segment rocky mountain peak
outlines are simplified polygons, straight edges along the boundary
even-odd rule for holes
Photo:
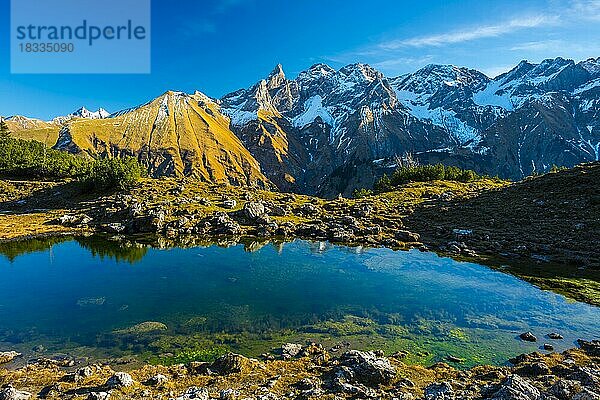
[[[276,89],[280,87],[287,82],[287,80],[281,64],[278,64],[267,77],[266,82],[267,89],[270,90]]]

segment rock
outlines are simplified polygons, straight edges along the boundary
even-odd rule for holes
[[[353,206],[351,209],[351,214],[355,217],[366,217],[372,213],[373,212],[373,208],[371,205],[367,204],[360,204]]]
[[[112,331],[116,334],[122,334],[136,335],[154,332],[168,330],[168,327],[164,323],[153,321],[147,321],[140,323],[124,329]]]
[[[503,381],[499,388],[491,397],[491,399],[500,400],[541,400],[542,397],[538,389],[522,378],[517,375],[511,375]]]
[[[101,391],[99,392],[90,392],[87,397],[87,400],[108,400],[110,397],[111,396],[110,392]]]
[[[291,343],[287,343],[283,345],[282,346],[281,351],[283,359],[290,359],[297,356],[302,350],[302,345],[298,344]]]
[[[579,382],[571,380],[559,380],[550,388],[549,392],[555,396],[560,400],[569,400],[577,393],[581,391],[581,386]]]
[[[15,389],[12,385],[9,384],[4,386],[0,390],[0,400],[27,400],[31,398],[31,393]]]
[[[175,399],[178,400],[188,400],[192,399],[203,400],[208,400],[210,399],[208,390],[206,388],[190,387],[180,396]]]
[[[246,202],[244,205],[243,210],[244,216],[250,220],[253,221],[265,214],[265,208],[263,204],[259,202]]]
[[[550,333],[547,335],[549,339],[556,340],[562,340],[564,339],[563,336],[558,333],[554,332],[552,333]]]
[[[130,374],[123,372],[117,372],[108,379],[105,385],[108,387],[117,389],[121,388],[130,387],[134,385],[134,381]]]
[[[600,371],[587,367],[577,367],[573,373],[568,376],[568,379],[573,380],[579,381],[582,385],[587,386],[596,386],[600,385]]]
[[[145,383],[146,385],[151,386],[161,386],[168,382],[168,378],[165,375],[161,374],[156,374],[148,379]]]
[[[101,230],[105,232],[115,234],[119,234],[124,232],[126,228],[123,224],[119,223],[107,223],[109,224],[104,224],[100,226]]]
[[[306,217],[317,217],[320,213],[320,209],[314,205],[309,203],[305,203],[298,207],[296,211],[299,214]]]
[[[349,368],[354,374],[354,379],[358,382],[362,383],[368,386],[376,386],[382,384],[389,384],[396,377],[396,370],[386,358],[378,357],[372,352],[364,352],[352,350],[343,354],[340,360],[341,364]]]
[[[554,346],[550,344],[546,343],[543,344],[543,349],[547,351],[554,351]]]
[[[542,362],[535,362],[537,363],[526,364],[522,366],[515,370],[515,373],[522,376],[528,376],[535,377],[543,375],[547,375],[550,374],[550,370],[546,364]]]
[[[580,392],[574,395],[571,400],[600,400],[600,395],[598,392],[589,390],[588,388],[582,388],[584,389]]]
[[[231,199],[227,199],[222,202],[222,207],[226,209],[231,209],[235,208],[237,204],[236,200]]]
[[[253,361],[241,355],[233,353],[229,353],[214,361],[210,366],[210,370],[215,372],[221,375],[226,375],[234,373],[246,372],[251,369]]]
[[[86,366],[86,367],[79,368],[73,372],[68,374],[67,374],[61,378],[61,381],[65,382],[69,382],[78,383],[84,380],[84,379],[93,375],[93,370],[90,366]]]
[[[12,361],[16,358],[22,356],[22,354],[14,351],[10,351],[6,352],[0,352],[0,364],[3,364],[8,363]]]
[[[219,394],[219,398],[222,400],[235,400],[239,397],[240,393],[238,391],[231,389],[223,389]]]
[[[441,383],[433,383],[426,387],[424,391],[424,395],[426,400],[450,400],[455,398],[455,394],[453,389],[451,385],[447,382]]]
[[[88,225],[92,220],[92,218],[84,214],[79,215],[65,214],[57,219],[56,222],[62,226],[73,227],[77,227],[79,226],[84,227]]]
[[[421,236],[417,234],[406,230],[397,230],[394,235],[396,239],[402,242],[419,242]]]
[[[266,211],[268,215],[275,216],[286,216],[288,212],[287,211],[286,209],[276,204],[269,204]]]
[[[584,341],[586,340],[578,339],[577,342],[581,349],[586,353],[591,356],[600,357],[600,340]]]
[[[450,355],[449,354],[446,358],[448,361],[456,363],[463,363],[465,360],[461,358]]]
[[[523,333],[520,335],[519,336],[521,340],[531,342],[535,342],[537,341],[537,337],[531,332],[528,331],[528,332]]]

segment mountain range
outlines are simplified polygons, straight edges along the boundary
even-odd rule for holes
[[[579,62],[556,57],[537,64],[523,61],[509,71],[492,79],[477,70],[449,65],[429,65],[415,72],[396,77],[387,77],[367,64],[352,64],[336,70],[325,64],[316,64],[289,80],[280,64],[266,77],[250,87],[213,99],[201,93],[168,92],[141,106],[109,114],[102,109],[92,113],[84,108],[48,122],[14,115],[6,120],[14,136],[44,142],[58,149],[95,156],[135,156],[154,177],[186,175],[213,182],[276,188],[282,190],[330,196],[340,193],[347,195],[356,187],[370,187],[378,177],[394,168],[397,157],[410,152],[423,163],[439,162],[473,169],[478,172],[513,179],[546,171],[554,165],[569,167],[579,163],[598,160],[600,151],[600,57]]]

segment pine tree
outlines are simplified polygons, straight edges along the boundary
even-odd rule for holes
[[[5,138],[9,137],[11,133],[9,128],[4,119],[0,118],[0,138]]]

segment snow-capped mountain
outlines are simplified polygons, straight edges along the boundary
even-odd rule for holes
[[[198,92],[192,95],[172,91],[143,105],[110,114],[101,109],[93,113],[84,108],[48,123],[16,117],[7,121],[16,136],[53,143],[57,148],[101,154],[136,155],[153,175],[191,175],[222,182],[275,184],[279,189],[328,195],[349,194],[355,187],[370,187],[377,177],[393,168],[395,156],[412,151],[422,163],[444,162],[507,178],[519,179],[532,173],[546,171],[554,165],[570,166],[583,162],[598,160],[600,153],[600,57],[579,62],[556,57],[537,64],[523,61],[511,70],[493,79],[476,70],[449,65],[429,65],[412,73],[389,78],[367,64],[352,64],[337,70],[325,64],[316,64],[289,80],[280,65],[256,84],[213,100]]]

